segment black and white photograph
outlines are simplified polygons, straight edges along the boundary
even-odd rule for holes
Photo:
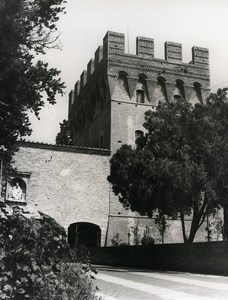
[[[228,300],[228,5],[227,0],[124,0],[0,0],[0,299],[6,300]]]

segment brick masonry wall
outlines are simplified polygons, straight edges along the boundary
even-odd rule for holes
[[[39,210],[51,216],[67,230],[69,225],[76,222],[91,222],[101,227],[101,244],[104,245],[107,227],[109,210],[109,185],[106,179],[109,173],[109,156],[105,155],[94,154],[87,150],[88,153],[57,151],[58,147],[51,149],[47,146],[46,148],[40,148],[38,144],[36,147],[29,147],[25,144],[16,153],[14,159],[14,165],[17,169],[17,173],[31,173],[27,191],[27,202],[36,205]]]
[[[111,145],[112,153],[115,153],[116,151],[121,145],[126,144],[130,145],[134,147],[135,145],[135,131],[137,130],[146,131],[143,126],[144,120],[144,113],[153,107],[150,105],[143,105],[135,103],[134,104],[126,102],[117,101],[113,100],[112,102],[111,123],[112,132],[111,141]]]
[[[67,230],[70,224],[78,222],[87,222],[97,224],[101,229],[101,245],[111,245],[111,240],[117,232],[122,242],[133,244],[134,237],[133,230],[137,225],[139,229],[140,241],[147,225],[150,229],[151,236],[155,239],[155,243],[161,243],[161,235],[153,219],[140,216],[136,213],[124,209],[112,192],[109,184],[107,178],[110,169],[109,160],[110,151],[52,146],[42,144],[22,143],[14,158],[14,165],[21,176],[30,174],[29,179],[27,176],[27,202],[35,206],[41,211],[51,216]],[[180,220],[169,220],[167,228],[164,235],[164,243],[183,242]],[[195,241],[207,241],[207,233],[205,229],[207,225],[206,221],[201,227],[196,236]],[[218,239],[217,231],[213,233],[212,240]],[[189,229],[190,220],[185,227]]]
[[[102,148],[106,149],[110,149],[110,102],[105,104],[105,106],[102,111],[99,112],[90,124],[88,124],[80,135],[80,136],[77,140],[76,144],[79,146],[88,147],[97,147],[95,148],[101,147],[100,143],[101,143],[100,139],[102,138]]]

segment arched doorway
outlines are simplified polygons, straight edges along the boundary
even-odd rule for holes
[[[83,245],[87,247],[91,247],[100,246],[101,234],[101,230],[99,226],[95,224],[86,222],[77,222],[79,223],[74,223],[69,226],[68,229],[68,243],[69,243],[71,247],[77,247]]]

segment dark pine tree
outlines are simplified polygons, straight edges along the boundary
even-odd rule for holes
[[[63,120],[63,122],[58,124],[60,124],[60,132],[57,134],[56,139],[56,144],[59,145],[73,145],[73,142],[70,136],[68,122],[67,120]]]

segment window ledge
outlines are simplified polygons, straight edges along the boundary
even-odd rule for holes
[[[8,199],[4,201],[6,202],[4,203],[12,205],[17,205],[26,206],[27,204],[27,202],[23,201],[19,201]]]

